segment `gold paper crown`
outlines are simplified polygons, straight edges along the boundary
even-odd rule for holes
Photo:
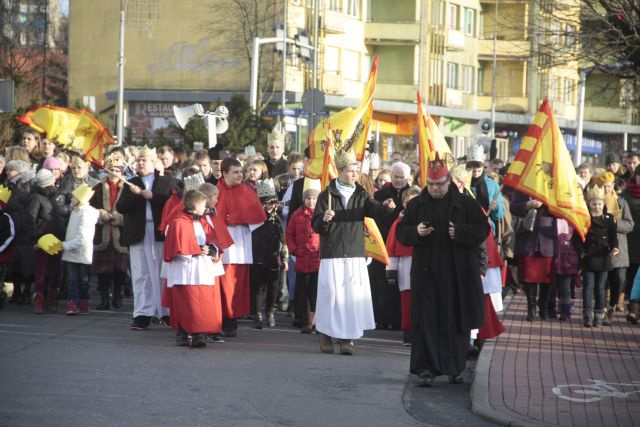
[[[466,168],[465,164],[456,164],[451,170],[451,175],[459,181],[463,183],[463,184],[466,189],[470,189],[470,186],[472,177],[470,172]]]
[[[81,183],[71,194],[82,204],[88,203],[95,192],[85,183]]]
[[[184,188],[185,191],[196,190],[203,184],[206,183],[201,172],[196,173],[198,174],[191,175],[183,178]]]
[[[62,248],[62,242],[56,237],[52,234],[46,234],[41,236],[37,242],[37,246],[48,254],[53,255],[59,253]]]
[[[246,145],[244,149],[244,154],[248,156],[248,157],[252,157],[256,156],[256,150],[254,146],[252,145]]]
[[[154,148],[150,148],[146,145],[141,148],[139,152],[138,157],[146,157],[154,160],[157,158],[156,149]]]
[[[268,144],[270,144],[274,142],[278,142],[282,144],[284,144],[285,135],[283,131],[281,130],[279,125],[276,125],[271,133],[268,134]]]
[[[471,144],[467,150],[467,162],[475,162],[484,163],[485,159],[485,150],[483,146],[478,144]]]
[[[264,180],[258,180],[256,183],[256,189],[258,197],[262,200],[266,198],[277,197],[276,193],[275,186],[273,179],[269,178]]]
[[[588,188],[587,192],[589,201],[590,200],[598,199],[600,200],[604,200],[605,198],[605,191],[603,187],[596,185],[592,186],[594,187]]]
[[[10,190],[6,187],[2,185],[0,185],[0,206],[1,206],[5,205],[8,201],[11,195],[11,190]]]
[[[345,167],[353,164],[357,164],[356,156],[354,152],[350,150],[346,151],[336,151],[335,155],[335,159],[334,159],[336,167],[339,170]]]

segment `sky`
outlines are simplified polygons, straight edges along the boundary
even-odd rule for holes
[[[65,15],[68,15],[69,13],[69,0],[60,0],[59,7],[61,13]]]

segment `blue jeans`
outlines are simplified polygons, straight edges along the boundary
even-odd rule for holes
[[[68,301],[88,300],[89,298],[90,270],[92,265],[69,262],[65,261],[64,264],[68,282]]]
[[[569,304],[571,297],[571,284],[573,276],[571,275],[561,275],[557,274],[556,277],[557,297],[560,299],[560,304]]]
[[[640,269],[639,269],[636,274],[633,283],[632,288],[629,299],[635,301],[633,302],[637,302],[640,301]]]
[[[603,311],[605,304],[605,290],[608,272],[595,272],[583,271],[583,311],[589,311],[593,310],[598,311]],[[594,303],[594,296],[595,298],[595,306]]]

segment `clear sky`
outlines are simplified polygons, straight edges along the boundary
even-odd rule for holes
[[[60,0],[59,6],[61,14],[68,15],[69,13],[69,0]]]

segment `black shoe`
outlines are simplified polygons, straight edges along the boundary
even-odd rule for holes
[[[170,327],[170,316],[162,316],[161,320],[163,321],[159,323],[163,323]]]
[[[190,345],[194,348],[202,348],[207,346],[206,342],[203,336],[203,334],[193,334],[192,337],[192,345]]]
[[[480,348],[478,346],[471,344],[470,344],[468,348],[467,355],[467,359],[474,359],[478,357],[480,352]]]
[[[133,320],[132,324],[130,326],[131,330],[144,330],[148,329],[150,322],[150,317],[146,316],[136,316]]]
[[[527,312],[526,321],[532,322],[534,320],[535,316],[535,307],[529,307]]]
[[[188,346],[188,344],[187,335],[179,334],[181,335],[176,335],[176,346],[180,346],[184,347]]]
[[[120,309],[121,308],[123,304],[122,303],[122,298],[113,298],[112,303],[112,307],[116,309]]]
[[[431,373],[427,371],[424,371],[419,374],[418,375],[418,384],[417,382],[418,387],[432,387],[435,378]]]
[[[403,346],[408,347],[410,347],[412,344],[412,335],[411,331],[404,331],[403,334]]]
[[[451,375],[453,376],[449,376],[449,383],[452,384],[463,384],[464,380],[462,376],[460,375]]]
[[[234,337],[237,335],[237,320],[235,319],[226,319],[228,320],[223,320],[223,326],[222,324],[223,332],[224,336],[229,338]]]
[[[253,322],[253,323],[251,327],[254,329],[263,329],[263,321],[260,319],[256,318]]]

